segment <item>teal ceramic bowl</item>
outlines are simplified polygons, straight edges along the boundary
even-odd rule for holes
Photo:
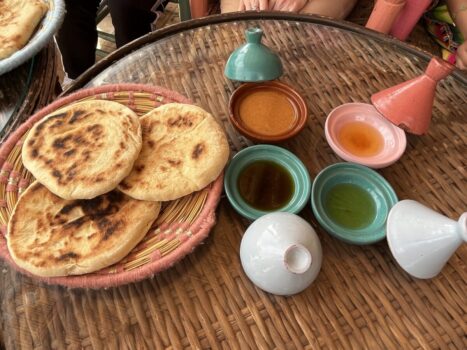
[[[330,234],[348,243],[362,245],[375,243],[385,238],[386,234],[386,222],[389,211],[398,201],[397,196],[391,186],[381,175],[365,166],[351,163],[338,163],[327,167],[320,172],[315,179],[312,186],[311,203],[312,209],[316,218],[322,227]],[[346,215],[352,220],[360,214],[362,210],[372,214],[368,216],[363,225],[350,227],[343,224],[335,216],[340,215],[339,211],[347,211]],[[363,193],[364,197],[356,196],[355,191],[347,192],[347,196],[336,197],[337,189],[348,188],[354,189],[358,186],[358,194]],[[367,202],[361,200],[367,199]]]
[[[237,153],[230,162],[225,173],[224,186],[227,197],[231,204],[238,213],[252,221],[270,212],[275,211],[288,212],[296,214],[302,210],[308,201],[311,191],[311,186],[310,177],[307,169],[300,159],[286,149],[277,146],[262,144],[248,147]],[[291,177],[294,185],[293,193],[290,199],[283,207],[270,211],[258,210],[247,203],[240,194],[238,187],[239,176],[246,167],[258,161],[267,161],[275,163],[287,170]]]

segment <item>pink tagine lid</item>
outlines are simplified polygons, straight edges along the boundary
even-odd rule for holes
[[[425,134],[428,130],[431,119],[433,103],[435,95],[437,83],[449,75],[453,71],[454,66],[439,57],[432,57],[426,70],[422,75],[392,87],[386,89],[376,93],[371,96],[371,100],[376,109],[387,119],[392,123],[410,133],[418,135]]]

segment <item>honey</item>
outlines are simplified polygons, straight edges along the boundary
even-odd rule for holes
[[[291,199],[295,191],[294,183],[291,175],[287,169],[276,162],[265,160],[260,160],[247,165],[240,173],[237,181],[237,185],[240,195],[247,204],[256,209],[264,211],[275,211],[285,206]]]
[[[378,130],[364,122],[354,121],[355,122],[350,122],[342,126],[337,136],[339,142],[346,151],[356,156],[365,157],[373,156],[377,154],[382,150],[384,142],[382,135]]]

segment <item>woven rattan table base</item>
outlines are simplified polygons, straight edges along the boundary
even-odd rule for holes
[[[320,229],[308,207],[300,214],[317,229],[323,246],[324,256],[322,270],[316,282],[302,293],[292,297],[276,297],[263,292],[253,286],[242,271],[238,255],[241,237],[248,223],[237,215],[224,197],[220,205],[217,224],[205,243],[171,269],[143,282],[106,290],[69,290],[58,287],[42,286],[2,265],[0,280],[1,327],[6,348],[82,348],[179,349],[183,348],[284,349],[364,349],[463,349],[467,348],[466,247],[459,249],[438,277],[428,281],[412,279],[396,265],[385,242],[370,246],[353,246],[337,241]],[[157,32],[110,56],[78,81],[75,86],[128,82],[160,85],[179,92],[215,114],[228,132],[233,152],[251,143],[236,134],[228,122],[228,98],[237,85],[223,78],[223,66],[230,52],[242,42],[244,28],[258,24],[265,30],[265,43],[279,52],[284,61],[285,75],[280,79],[295,86],[305,97],[310,111],[308,124],[302,134],[282,145],[293,151],[305,162],[313,178],[325,166],[340,161],[326,144],[323,128],[327,113],[337,105],[352,101],[368,102],[371,93],[420,74],[426,65],[429,56],[396,41],[341,22],[335,23],[317,18],[265,15],[260,19],[253,13],[241,20],[228,16],[186,23]],[[407,151],[400,161],[380,172],[394,187],[399,197],[415,199],[455,219],[466,207],[466,181],[467,127],[466,112],[467,90],[465,77],[457,73],[439,85],[433,111],[433,123],[428,135],[421,137],[409,136]],[[128,56],[113,64],[123,55]]]

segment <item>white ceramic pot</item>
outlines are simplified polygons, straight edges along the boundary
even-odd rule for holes
[[[278,295],[291,295],[301,292],[313,282],[320,271],[322,259],[322,249],[319,239],[311,225],[300,217],[294,214],[283,212],[275,212],[260,217],[249,226],[242,239],[240,250],[240,257],[243,268],[246,274],[253,283],[266,292]]]
[[[435,277],[442,269],[449,259],[461,244],[467,240],[467,212],[462,214],[458,222],[447,217],[413,200],[402,200],[391,208],[387,221],[387,238],[390,249],[395,259],[402,268],[412,276],[423,279]]]

